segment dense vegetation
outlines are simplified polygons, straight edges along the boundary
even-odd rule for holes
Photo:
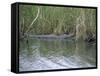
[[[20,25],[20,35],[21,35],[20,37],[25,35],[26,34],[53,34],[57,35],[64,34],[71,34],[73,33],[76,39],[85,39],[85,40],[89,38],[96,39],[96,9],[90,8],[83,8],[67,7],[62,7],[46,6],[42,6],[26,5],[20,5],[19,11],[20,13],[19,12],[20,21],[19,19]]]

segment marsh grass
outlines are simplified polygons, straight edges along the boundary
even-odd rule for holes
[[[81,39],[89,39],[87,38],[91,37],[95,39],[96,39],[96,9],[90,8],[83,8],[67,7],[59,7],[47,6],[43,6],[27,5],[20,5],[19,9],[19,13],[20,21],[19,19],[20,25],[20,35],[23,36],[24,36],[25,33],[32,34],[38,34],[36,35],[41,34],[41,35],[44,34],[53,34],[57,35],[64,34],[69,34],[73,33],[76,38],[76,40]]]

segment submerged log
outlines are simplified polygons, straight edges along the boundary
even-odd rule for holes
[[[36,38],[40,38],[53,39],[64,39],[69,38],[74,36],[74,34],[68,34],[70,35],[65,34],[59,35],[49,34],[51,35],[29,35],[29,37]]]

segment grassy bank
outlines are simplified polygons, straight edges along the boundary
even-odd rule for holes
[[[20,33],[21,37],[23,35],[24,37],[24,33],[33,34],[37,35],[38,33],[39,35],[52,34],[58,35],[65,34],[71,34],[73,33],[76,38],[76,40],[81,39],[86,39],[91,38],[96,39],[96,9],[90,8],[78,8],[72,7],[74,8],[70,7],[60,7],[46,6],[42,6],[26,5],[20,5],[19,10],[19,15],[20,21],[19,19],[20,25]]]

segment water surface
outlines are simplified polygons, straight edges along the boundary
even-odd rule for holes
[[[20,45],[19,60],[19,70],[22,71],[26,71],[43,70],[60,69],[65,69],[78,68],[95,67],[96,65],[96,47],[95,43],[91,44],[87,43],[83,41],[80,41],[76,42],[75,40],[69,39],[30,39],[27,41],[28,40],[24,40],[20,41]]]

